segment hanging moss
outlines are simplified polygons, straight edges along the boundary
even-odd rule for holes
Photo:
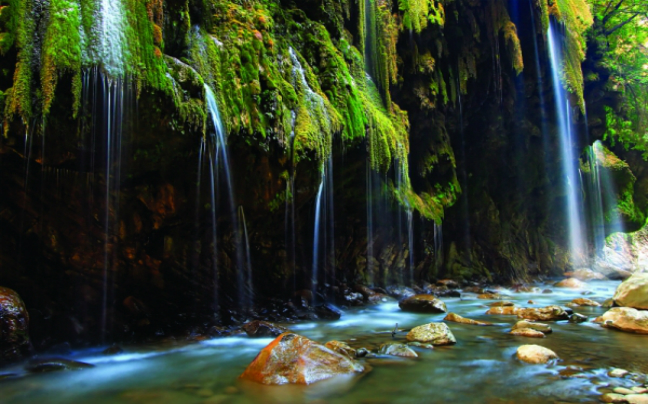
[[[441,1],[427,0],[399,0],[399,10],[401,11],[403,18],[403,25],[405,29],[419,33],[430,23],[443,27],[445,23],[445,13],[443,5]]]

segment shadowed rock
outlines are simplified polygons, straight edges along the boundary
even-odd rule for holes
[[[404,311],[424,313],[444,313],[447,311],[445,303],[432,295],[426,294],[419,294],[406,298],[399,303],[399,307]]]
[[[8,288],[0,287],[0,362],[7,361],[13,361],[29,353],[31,346],[29,336],[29,315],[21,298],[16,292]]]
[[[254,320],[243,325],[242,328],[246,332],[248,336],[258,338],[276,337],[285,332],[290,332],[287,328],[283,327],[267,322],[258,320]]]

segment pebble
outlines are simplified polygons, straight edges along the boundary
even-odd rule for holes
[[[621,378],[627,375],[629,372],[626,370],[618,368],[615,368],[608,372],[608,376],[611,377],[617,378]]]

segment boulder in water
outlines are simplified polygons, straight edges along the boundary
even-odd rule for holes
[[[514,306],[514,303],[510,301],[496,301],[498,302],[493,302],[487,305],[490,307],[501,307],[510,306]]]
[[[486,313],[486,314],[491,315],[517,315],[520,310],[522,310],[521,308],[512,306],[501,306],[499,307],[493,307],[489,309]]]
[[[544,364],[548,362],[553,359],[558,359],[558,355],[553,351],[547,348],[541,346],[535,345],[523,345],[518,348],[516,355],[518,359],[524,362],[532,364]]]
[[[258,320],[254,320],[243,325],[242,328],[246,332],[248,336],[253,337],[259,338],[276,337],[281,334],[290,331],[284,327],[280,326],[267,322]]]
[[[554,284],[555,288],[556,287],[575,289],[582,289],[586,287],[585,283],[575,278],[568,278]]]
[[[601,306],[601,304],[597,302],[590,299],[584,298],[576,298],[566,305],[575,307],[580,306],[586,306],[597,307]]]
[[[403,344],[390,342],[391,343],[386,343],[381,345],[379,349],[378,353],[385,355],[396,356],[400,357],[413,358],[417,358],[418,354],[406,345]]]
[[[29,315],[21,298],[16,292],[8,288],[0,287],[0,362],[16,360],[29,353],[31,349],[31,345],[29,337]]]
[[[572,323],[582,323],[587,321],[588,319],[588,317],[584,315],[578,313],[574,313],[569,316],[569,322]]]
[[[359,373],[364,371],[364,367],[355,361],[305,337],[292,333],[284,333],[279,336],[263,349],[241,375],[240,378],[268,385],[297,384],[309,384],[339,375]]]
[[[411,342],[428,343],[432,345],[448,345],[455,344],[456,340],[448,326],[444,323],[431,323],[423,325],[414,328],[407,334],[406,339]]]
[[[343,342],[334,340],[326,343],[325,346],[333,351],[343,355],[349,358],[355,358],[357,355],[357,350],[351,347],[347,344]]]
[[[406,298],[399,303],[399,307],[404,311],[424,313],[444,313],[447,311],[445,303],[432,295],[426,294],[419,294]]]
[[[648,334],[648,311],[638,310],[626,307],[616,307],[609,310],[601,316],[595,319],[594,322],[602,325],[603,327],[616,329],[627,332],[642,334]]]
[[[515,328],[510,331],[510,335],[537,338],[545,338],[545,334],[539,331],[529,328]]]
[[[477,296],[478,299],[489,300],[498,300],[502,298],[502,297],[500,294],[496,293],[484,293]]]
[[[439,286],[444,286],[448,288],[449,289],[455,289],[459,288],[459,284],[454,280],[450,279],[441,279],[443,280],[439,280],[435,283]]]
[[[512,330],[519,329],[530,329],[541,332],[545,334],[548,334],[552,332],[552,330],[550,326],[546,324],[529,321],[525,320],[521,320],[516,323],[512,328]]]
[[[491,323],[478,321],[466,318],[463,317],[454,313],[450,313],[442,320],[447,321],[449,321],[458,323],[475,325],[484,326],[489,326],[494,325]]]
[[[542,308],[529,308],[521,309],[517,312],[518,318],[523,318],[528,320],[541,321],[550,321],[567,320],[569,317],[568,313],[562,308],[558,306],[553,305]]]
[[[619,285],[614,295],[613,300],[616,306],[629,307],[637,309],[648,310],[648,273],[636,273]]]
[[[606,276],[598,272],[596,272],[588,268],[580,268],[571,273],[571,277],[584,281],[593,280],[606,280],[607,278]]]

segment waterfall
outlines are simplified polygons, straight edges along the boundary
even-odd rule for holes
[[[321,211],[322,197],[326,179],[326,174],[322,172],[322,178],[316,198],[316,208],[314,222],[313,252],[313,254],[311,284],[312,284],[311,289],[313,293],[313,299],[315,299],[318,286],[319,249],[320,227]]]
[[[245,285],[247,289],[248,296],[251,296],[254,290],[253,285],[253,279],[252,264],[248,232],[245,214],[244,211],[243,206],[239,206],[239,212],[240,218],[243,228],[243,233],[245,244],[245,256],[246,260],[245,265],[245,274],[246,276]],[[246,303],[250,304],[250,300]]]
[[[560,38],[553,25],[549,24],[548,36],[549,56],[551,67],[551,74],[556,106],[557,120],[559,132],[559,144],[561,156],[562,170],[565,182],[565,192],[567,199],[565,210],[569,237],[569,247],[573,263],[582,260],[586,253],[580,207],[581,203],[579,188],[579,180],[577,170],[577,157],[573,150],[573,130],[571,120],[571,115],[567,92],[563,87],[560,76],[563,64],[563,51],[561,47]]]
[[[440,269],[443,262],[443,232],[441,223],[437,224],[436,220],[434,223],[434,251],[435,267],[438,273],[439,269]]]
[[[601,179],[601,174],[599,165],[597,159],[597,152],[596,147],[601,145],[598,142],[587,148],[587,156],[590,173],[588,185],[588,198],[591,222],[595,251],[597,253],[602,252],[605,245],[605,220],[603,206]]]
[[[209,147],[212,199],[211,209],[214,232],[216,228],[217,192],[216,184],[220,182],[218,177],[219,167],[223,170],[232,229],[234,237],[234,244],[236,264],[236,277],[239,308],[250,308],[253,291],[247,287],[245,258],[243,252],[245,248],[241,229],[238,223],[231,174],[231,169],[225,131],[222,124],[215,95],[210,87],[205,83],[205,97],[209,113],[215,132],[208,143]],[[213,236],[214,254],[213,262],[217,262],[216,233]],[[217,271],[216,265],[213,270]]]
[[[374,270],[373,266],[374,256],[374,250],[373,207],[373,171],[372,171],[369,159],[367,159],[366,172],[366,206],[367,228],[367,242],[366,265],[365,273],[366,281],[369,285],[373,285],[374,281]]]
[[[123,75],[124,69],[124,51],[123,46],[126,40],[124,35],[125,27],[125,22],[123,6],[120,0],[101,0],[101,7],[99,15],[100,21],[100,60],[105,70],[110,76],[115,77]]]
[[[407,208],[407,219],[408,237],[409,259],[409,272],[408,276],[409,284],[412,285],[414,284],[414,271],[415,273],[414,267],[415,263],[414,256],[414,240],[413,217],[413,212],[411,208]]]
[[[291,111],[291,131],[289,140],[290,154],[290,169],[289,176],[286,182],[285,211],[285,242],[287,253],[286,255],[288,267],[292,270],[293,276],[293,292],[296,291],[296,235],[295,212],[295,163],[294,159],[295,135],[295,129],[296,115],[294,111]]]

